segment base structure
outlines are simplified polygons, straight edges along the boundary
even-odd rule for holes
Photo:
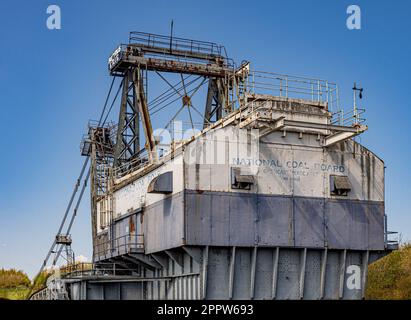
[[[362,251],[297,248],[263,247],[183,247],[145,256],[138,253],[128,253],[128,261],[137,263],[133,269],[129,269],[130,265],[121,266],[115,262],[99,264],[89,269],[80,267],[60,278],[50,279],[48,287],[33,295],[32,299],[53,299],[92,300],[128,300],[175,299],[179,300],[192,299],[306,299],[310,300],[327,299],[364,299],[368,264],[380,258],[390,251]],[[49,284],[54,281],[55,286]]]

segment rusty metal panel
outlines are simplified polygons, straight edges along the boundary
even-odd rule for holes
[[[320,248],[324,247],[325,234],[324,233],[324,199],[295,197],[293,198],[295,229],[295,246],[300,247],[309,247],[313,248],[318,247]]]

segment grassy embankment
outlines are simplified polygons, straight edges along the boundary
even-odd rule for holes
[[[0,269],[0,299],[19,300],[26,298],[32,284],[32,282],[27,275],[27,274],[20,270],[11,269],[7,270],[3,269]],[[40,276],[36,278],[35,282],[34,291],[44,286],[45,283],[49,274],[47,272],[43,272]]]
[[[382,299],[386,300],[391,299],[411,299],[411,244],[406,244],[396,251],[377,261],[369,266],[368,283],[366,294],[366,299]]]

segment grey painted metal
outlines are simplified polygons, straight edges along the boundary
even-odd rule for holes
[[[278,269],[279,252],[280,248],[278,247],[276,247],[274,252],[273,255],[273,262],[272,281],[272,287],[271,298],[274,299],[276,298],[277,291],[277,287]]]
[[[321,266],[320,285],[320,294],[319,298],[322,299],[324,298],[325,283],[325,279],[327,264],[327,260],[328,248],[325,248],[322,253]]]
[[[163,173],[153,179],[150,183],[147,190],[148,193],[162,193],[166,194],[174,192],[173,191],[173,173],[170,171]]]
[[[206,246],[203,252],[202,272],[202,277],[201,296],[204,300],[206,298],[207,294],[207,285],[208,269],[209,249],[209,248],[210,247]]]
[[[342,299],[344,295],[344,282],[345,278],[346,262],[347,250],[345,249],[340,252],[340,264],[339,283],[339,299]]]
[[[363,252],[362,263],[362,272],[361,283],[362,281],[361,289],[362,293],[361,296],[364,300],[365,297],[367,281],[368,270],[369,258],[369,251],[367,250],[364,254]]]
[[[140,118],[138,105],[139,101],[138,94],[135,89],[133,83],[132,70],[128,70],[121,75],[123,76],[121,102],[117,132],[117,136],[114,155],[114,166],[117,166],[129,160],[139,152],[140,148],[139,128],[140,128],[139,122]]]
[[[303,300],[304,294],[305,277],[306,269],[307,252],[307,248],[303,248],[301,252],[300,263],[300,273],[299,286],[300,284],[299,293],[299,298]]]
[[[307,248],[249,247],[228,247],[203,246],[194,248],[201,251],[201,258],[199,262],[193,259],[186,250],[171,250],[181,254],[182,267],[170,255],[162,256],[169,267],[152,271],[146,269],[140,277],[119,277],[103,275],[64,278],[65,284],[71,294],[71,299],[228,299],[247,299],[251,298],[258,299],[363,299],[365,279],[369,260],[375,259],[372,255],[381,255],[384,251],[372,252],[353,250],[326,250]],[[344,276],[350,266],[357,266],[361,271],[361,279],[356,288],[348,285],[353,281]],[[52,297],[51,286],[48,292],[37,293],[36,299]],[[55,297],[59,297],[56,290]]]
[[[231,299],[233,298],[234,277],[234,272],[236,252],[236,246],[232,247],[230,260],[229,279],[229,293],[228,298]]]
[[[385,250],[383,226],[384,222],[383,205],[376,202],[362,202],[345,199],[320,199],[309,197],[296,197],[254,194],[214,192],[199,192],[187,189],[185,197],[185,206],[186,210],[185,219],[186,231],[185,244],[192,245],[253,246],[256,243],[269,246],[292,246],[316,248],[324,248],[327,244],[329,248],[365,250]]]
[[[256,245],[253,249],[251,262],[251,266],[250,285],[250,299],[254,299],[255,282],[256,272],[257,254],[257,247]]]
[[[98,274],[66,275],[63,281],[74,298],[83,299],[360,299],[364,297],[368,263],[388,253],[384,209],[384,163],[374,154],[349,138],[368,129],[356,120],[355,125],[336,125],[328,108],[330,89],[328,82],[307,80],[311,87],[309,93],[313,97],[318,93],[318,101],[302,100],[294,96],[289,82],[302,80],[289,77],[268,76],[280,81],[280,98],[254,92],[256,82],[252,81],[252,91],[243,86],[250,70],[247,64],[235,70],[226,59],[203,52],[189,52],[208,64],[184,61],[183,48],[175,48],[175,58],[171,49],[161,51],[161,44],[140,43],[147,40],[145,35],[140,40],[118,49],[110,59],[110,73],[124,77],[124,83],[114,167],[108,166],[110,180],[105,194],[93,198],[93,217],[100,217],[93,229],[95,262],[114,262],[114,273],[107,278]],[[156,154],[151,132],[151,125],[144,88],[143,70],[182,72],[204,75],[210,80],[203,131],[190,140],[176,141],[165,156]],[[135,130],[130,137],[123,130],[137,129],[128,127],[140,114],[145,132],[148,161],[132,145],[138,137]],[[191,161],[206,156],[221,145],[227,148],[215,156],[224,156],[224,162]],[[345,180],[342,193],[333,192],[333,180]],[[353,286],[347,282],[357,279],[350,274],[352,270],[361,270],[360,282]],[[250,129],[261,129],[260,135],[252,142]],[[132,276],[119,276],[131,266]],[[126,109],[132,107],[135,118],[129,118]],[[325,83],[326,98],[319,97]],[[130,101],[129,93],[132,88],[135,101]],[[125,167],[118,166],[118,160],[124,161]],[[187,94],[183,105],[189,106]],[[248,152],[257,145],[258,152]],[[162,53],[152,59],[149,54]],[[39,294],[53,296],[52,291]],[[246,175],[233,174],[247,171]],[[318,85],[317,93],[312,85]]]

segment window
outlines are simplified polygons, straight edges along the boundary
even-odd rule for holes
[[[231,168],[231,186],[233,189],[237,189],[250,190],[252,185],[255,183],[255,179],[254,175],[250,172],[249,168]]]
[[[330,178],[330,191],[331,195],[343,196],[347,196],[348,194],[351,190],[352,189],[351,184],[347,176],[341,176],[331,175]]]

